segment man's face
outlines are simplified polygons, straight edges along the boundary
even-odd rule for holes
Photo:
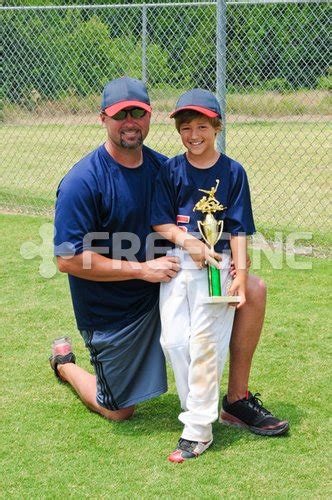
[[[108,139],[117,146],[126,149],[134,150],[141,146],[148,134],[149,130],[151,114],[147,112],[142,118],[133,118],[128,112],[124,119],[120,120],[116,120],[108,116],[104,113],[101,113],[101,120],[107,131]],[[132,107],[124,108],[127,111],[133,109]]]

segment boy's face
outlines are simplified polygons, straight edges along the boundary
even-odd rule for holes
[[[203,116],[194,119],[189,122],[182,123],[179,129],[179,131],[183,144],[190,155],[201,156],[209,155],[215,151],[215,140],[217,133],[221,130],[212,126],[207,117]]]

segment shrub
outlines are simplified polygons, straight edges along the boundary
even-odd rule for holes
[[[263,84],[259,87],[264,91],[274,91],[278,92],[282,94],[287,93],[293,90],[291,84],[284,78],[274,78],[261,83]]]
[[[329,76],[322,76],[317,79],[316,84],[316,88],[322,90],[327,90],[331,91],[332,89],[332,74],[327,75]]]

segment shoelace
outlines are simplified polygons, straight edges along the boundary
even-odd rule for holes
[[[259,393],[255,393],[255,394],[250,396],[248,399],[249,403],[251,407],[265,416],[267,415],[271,415],[271,412],[267,410],[267,409],[263,407],[263,403],[260,398],[258,397],[262,395]]]

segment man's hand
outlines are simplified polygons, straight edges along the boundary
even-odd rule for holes
[[[233,279],[234,278],[235,278],[237,274],[234,263],[233,259],[231,262],[231,266],[230,273]],[[246,267],[247,273],[249,272],[251,265],[251,260],[249,254],[247,254],[246,257]]]
[[[165,256],[160,258],[159,258],[142,263],[142,272],[141,279],[153,283],[164,282],[168,282],[175,277],[180,269],[180,265],[178,257],[171,257]]]
[[[210,249],[205,243],[200,240],[196,238],[186,239],[183,246],[188,252],[198,268],[201,269],[209,264],[219,269],[220,267],[220,261],[222,260],[222,256],[216,252]]]

